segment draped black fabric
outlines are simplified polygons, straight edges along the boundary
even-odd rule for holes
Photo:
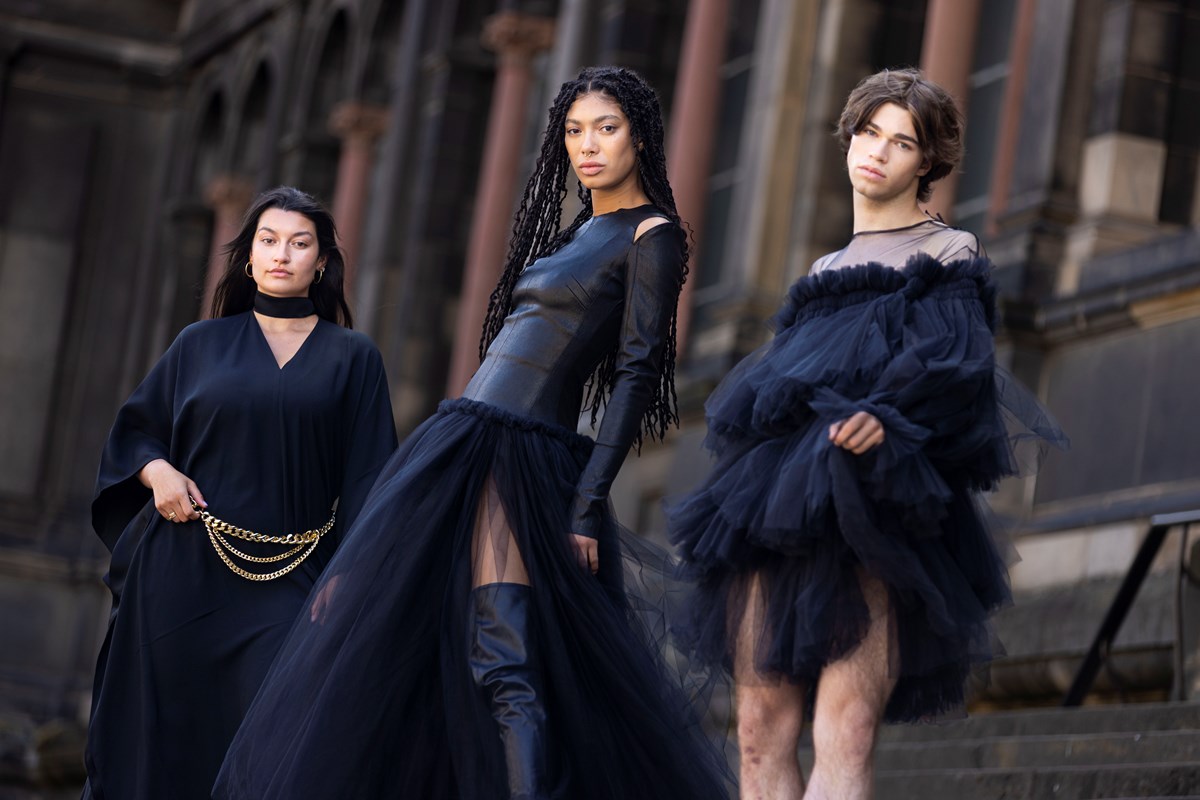
[[[251,312],[194,324],[183,331],[120,410],[104,450],[92,510],[93,526],[113,555],[106,581],[114,595],[110,626],[97,667],[86,759],[92,795],[101,800],[207,798],[222,757],[290,625],[303,608],[310,588],[359,510],[380,469],[397,444],[381,357],[367,337],[321,320],[289,363],[280,369],[256,319]],[[161,457],[195,481],[214,515],[245,529],[276,535],[301,532],[326,523],[337,500],[337,524],[302,566],[274,581],[252,582],[234,574],[217,558],[200,520],[176,525],[163,519],[154,508],[152,494],[135,476],[146,463]],[[280,548],[242,542],[239,549],[259,555],[277,554]]]
[[[778,336],[733,370],[708,400],[709,447],[718,458],[711,476],[693,493],[673,501],[668,510],[671,534],[699,587],[678,632],[701,660],[731,668],[734,627],[750,597],[745,578],[755,575],[761,584],[764,624],[754,648],[757,670],[814,685],[824,665],[852,651],[868,627],[857,569],[886,583],[897,627],[896,688],[887,713],[890,720],[910,720],[959,707],[968,670],[992,657],[995,646],[986,623],[989,613],[1009,600],[1006,566],[974,497],[1020,469],[1012,446],[1025,437],[1064,445],[1062,433],[1028,394],[997,370],[994,356],[995,292],[987,259],[965,259],[946,264],[920,253],[899,269],[872,264],[822,271],[795,283],[775,320]],[[860,411],[870,412],[884,424],[885,441],[859,457],[829,442],[829,426]]]
[[[660,225],[634,242],[635,229],[656,210],[645,206],[595,217],[561,250],[529,266],[514,291],[514,309],[462,399],[444,402],[389,461],[353,529],[315,589],[329,599],[320,616],[299,618],[230,750],[213,794],[225,800],[384,798],[493,800],[510,796],[498,727],[469,667],[471,572],[481,559],[492,559],[499,570],[514,559],[496,550],[515,545],[528,576],[537,669],[544,684],[552,796],[574,800],[725,798],[727,773],[722,756],[702,730],[686,678],[662,659],[665,618],[650,596],[661,591],[669,560],[631,535],[621,536],[606,495],[646,408],[648,382],[658,380],[660,354],[679,286],[682,234],[676,225]],[[619,380],[596,442],[574,433],[586,382],[598,360],[616,344]],[[597,537],[601,568],[595,577],[577,564],[568,534],[573,531]],[[480,548],[482,536],[499,535]]]

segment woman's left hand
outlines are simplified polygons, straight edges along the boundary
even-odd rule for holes
[[[878,418],[866,412],[858,412],[849,418],[830,426],[829,439],[837,446],[848,450],[856,455],[860,455],[884,442],[884,429]]]
[[[319,589],[310,606],[310,621],[320,624],[324,623],[327,617],[328,611],[332,604],[332,599],[343,576],[339,574],[327,578],[323,586]]]
[[[593,574],[597,574],[599,567],[598,543],[596,539],[576,534],[570,534],[577,560],[581,567],[588,570]]]

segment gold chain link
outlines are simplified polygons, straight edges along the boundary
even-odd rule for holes
[[[267,557],[259,557],[250,555],[237,549],[217,531],[210,529],[211,533],[215,536],[224,549],[234,556],[244,561],[256,563],[272,563],[284,560],[306,548],[306,544],[300,544],[278,555]]]
[[[322,536],[332,530],[336,517],[335,513],[322,528],[284,536],[270,536],[239,528],[214,516],[193,502],[193,507],[199,514],[204,524],[212,546],[224,564],[233,572],[243,578],[254,581],[267,581],[282,577],[297,567],[315,550]],[[296,545],[284,553],[268,557],[252,556],[233,547],[223,534],[248,541],[262,543]],[[285,566],[270,573],[256,573],[245,569],[234,563],[230,556],[252,563],[275,563],[299,554],[297,558]]]

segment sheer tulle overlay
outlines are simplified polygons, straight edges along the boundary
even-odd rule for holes
[[[217,798],[507,798],[504,756],[494,719],[468,668],[470,596],[474,577],[530,584],[546,698],[552,779],[558,798],[718,798],[727,797],[723,755],[702,730],[687,677],[661,658],[666,628],[659,601],[668,564],[665,554],[623,537],[609,514],[600,540],[600,572],[596,577],[580,568],[568,540],[570,500],[593,443],[587,437],[469,400],[443,402],[438,413],[412,434],[386,467],[361,514],[310,597],[311,607],[294,626],[230,750],[214,791]]]
[[[748,611],[757,619],[754,660],[757,671],[804,683],[811,693],[822,667],[852,651],[864,637],[869,621],[858,570],[887,584],[897,651],[890,654],[896,686],[886,713],[889,721],[913,720],[961,707],[967,673],[991,659],[997,647],[987,624],[987,615],[1010,599],[1005,561],[986,525],[980,494],[1022,468],[1018,444],[1066,444],[1061,432],[1026,391],[997,371],[994,355],[995,293],[986,259],[964,259],[946,265],[922,253],[899,269],[872,264],[825,271],[796,282],[775,321],[777,337],[735,368],[707,402],[708,446],[719,459],[709,478],[698,490],[669,504],[671,534],[697,587],[676,627],[683,643],[703,662],[730,668],[739,623]],[[873,413],[885,427],[885,443],[859,457],[830,443],[829,426],[859,411]]]

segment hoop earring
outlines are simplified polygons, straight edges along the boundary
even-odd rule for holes
[[[317,279],[312,283],[316,284],[320,283],[324,275],[325,269],[321,269],[317,271]]]
[[[252,262],[248,261],[244,268],[244,272],[248,278],[253,278],[252,266]]]

